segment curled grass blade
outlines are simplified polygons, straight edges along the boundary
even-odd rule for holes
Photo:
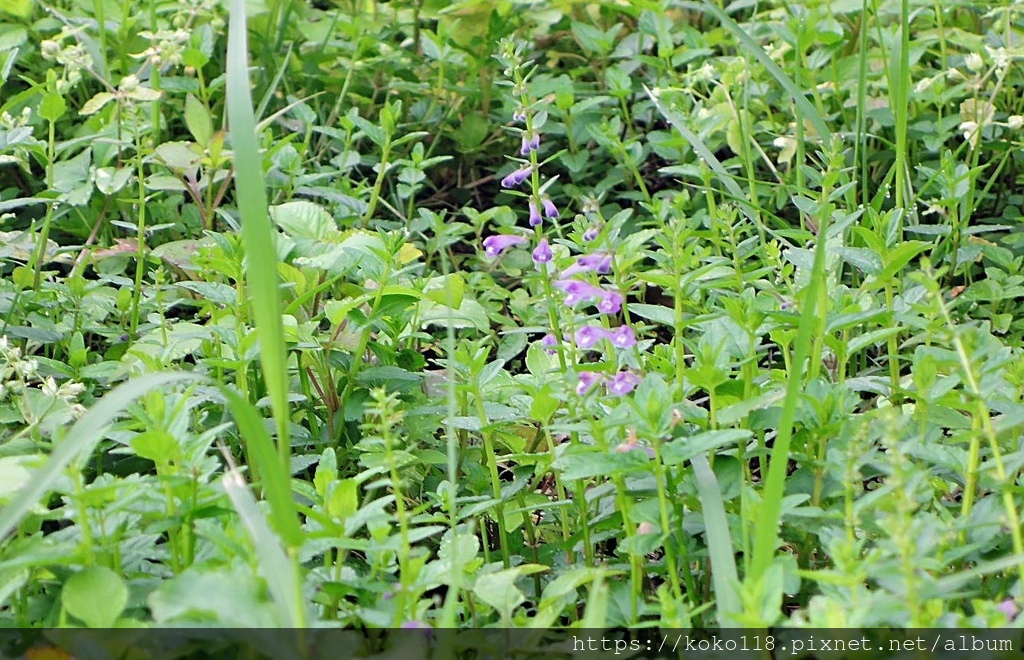
[[[233,466],[223,477],[222,482],[226,492],[250,536],[256,551],[257,563],[269,589],[272,598],[279,610],[282,626],[297,629],[305,627],[306,619],[301,587],[302,582],[295,562],[291,560],[272,531],[240,472]]]
[[[64,439],[57,444],[46,463],[36,472],[28,483],[0,513],[0,539],[4,538],[14,530],[24,517],[47,493],[61,476],[66,468],[79,457],[92,451],[100,441],[112,423],[128,406],[151,390],[173,383],[195,380],[199,376],[178,372],[163,372],[143,375],[125,382],[105,395],[81,418],[71,428]]]

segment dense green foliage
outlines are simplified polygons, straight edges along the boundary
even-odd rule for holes
[[[1024,598],[1024,361],[1022,7],[876,0],[735,2],[524,0],[338,0],[320,4],[293,0],[149,2],[0,0],[0,624],[5,625],[443,626],[1007,626]]]

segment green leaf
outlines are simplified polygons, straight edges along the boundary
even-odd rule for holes
[[[62,601],[65,611],[93,628],[112,628],[127,604],[128,590],[120,576],[103,566],[91,566],[72,576],[65,584],[62,591]]]
[[[204,148],[208,145],[213,132],[213,126],[212,119],[205,105],[197,98],[192,94],[187,94],[185,104],[185,119],[187,127],[197,143]]]
[[[64,99],[61,95],[54,93],[45,93],[39,106],[39,115],[44,119],[50,122],[55,122],[66,112],[66,103]]]
[[[503,621],[506,625],[510,623],[513,611],[526,600],[522,592],[515,586],[515,582],[522,576],[548,570],[548,567],[535,564],[528,564],[483,575],[477,578],[473,590],[474,594],[482,601],[499,612]]]
[[[274,221],[285,233],[294,238],[322,239],[333,233],[337,233],[337,225],[334,219],[328,212],[318,205],[309,201],[300,200],[283,203],[270,208],[270,214]]]
[[[646,467],[649,461],[647,454],[638,447],[634,449],[620,453],[607,452],[590,445],[574,445],[569,446],[565,452],[552,464],[554,468],[561,470],[562,478],[568,481],[605,476],[617,473],[623,474],[640,470]]]
[[[130,444],[136,454],[143,458],[154,461],[158,465],[166,464],[174,460],[178,453],[179,446],[177,441],[169,432],[159,429],[153,429],[142,433],[131,439]]]
[[[106,104],[115,99],[115,94],[108,92],[100,92],[95,95],[86,102],[78,113],[83,116],[90,116],[100,111]]]
[[[39,460],[40,456],[5,456],[0,458],[0,502],[4,502],[19,491],[32,477],[32,470],[25,464],[30,464]]]
[[[338,473],[336,452],[333,448],[329,447],[324,450],[317,467],[314,476],[314,486],[317,493],[321,498],[327,494],[329,486],[338,478]]]
[[[227,386],[221,386],[220,390],[224,395],[233,414],[241,436],[247,447],[252,463],[251,467],[260,480],[260,484],[271,507],[271,518],[273,526],[287,547],[298,548],[303,540],[290,487],[290,464],[282,465],[276,458],[272,441],[262,418],[251,403]]]
[[[265,599],[265,588],[261,580],[253,579],[250,567],[237,567],[220,567],[216,570],[203,571],[193,567],[164,582],[148,598],[148,604],[152,612],[154,621],[159,624],[172,623],[190,624],[194,622],[213,623],[230,627],[272,627],[282,625]]]
[[[6,13],[21,18],[27,18],[31,15],[33,4],[32,0],[0,0],[0,13]]]
[[[354,478],[339,480],[331,491],[326,503],[326,510],[330,516],[343,522],[358,511],[358,497],[357,484]]]
[[[725,429],[701,432],[689,437],[678,438],[664,444],[661,449],[661,454],[664,464],[670,466],[680,464],[697,456],[723,447],[736,445],[749,439],[752,435],[751,431],[744,429]]]

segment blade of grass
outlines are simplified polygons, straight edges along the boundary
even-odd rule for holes
[[[824,205],[824,210],[820,215],[817,245],[809,281],[803,292],[802,307],[786,391],[774,444],[771,451],[758,520],[758,532],[755,538],[751,571],[757,580],[771,566],[778,543],[781,509],[794,422],[797,406],[802,396],[805,364],[811,352],[815,331],[818,326],[817,309],[822,287],[826,280],[826,249],[831,207]]]
[[[289,409],[288,401],[287,358],[281,315],[277,260],[274,244],[273,227],[269,218],[261,155],[258,148],[248,69],[248,54],[245,0],[231,0],[227,60],[227,111],[236,172],[235,185],[242,227],[241,232],[246,256],[245,267],[260,348],[260,361],[276,424],[279,462],[286,473],[290,468]]]
[[[241,437],[247,448],[247,455],[254,464],[260,479],[260,487],[271,507],[271,524],[288,548],[298,548],[302,542],[302,535],[297,516],[297,512],[290,488],[290,475],[288,470],[283,469],[275,454],[273,443],[260,415],[252,404],[232,389],[223,386],[219,388],[224,395],[235,419]]]
[[[196,375],[177,372],[150,373],[130,380],[107,393],[82,417],[71,427],[63,441],[56,445],[47,462],[36,472],[28,483],[0,513],[0,540],[14,530],[24,517],[46,494],[62,475],[65,469],[78,457],[91,452],[120,413],[136,400],[153,389],[173,383],[199,379]]]
[[[718,626],[723,627],[732,627],[737,625],[733,616],[740,612],[740,600],[735,590],[739,583],[735,561],[735,557],[724,506],[719,485],[706,456],[701,454],[691,459],[701,504],[709,555],[712,567],[712,578],[717,606]]]
[[[289,559],[277,536],[273,533],[255,499],[246,486],[245,479],[233,464],[222,478],[223,487],[252,539],[256,552],[257,563],[280,614],[282,627],[300,629],[306,626],[306,617],[302,595],[302,580],[295,563]],[[224,450],[225,458],[231,463],[229,454]]]

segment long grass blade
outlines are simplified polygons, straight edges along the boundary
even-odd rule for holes
[[[288,548],[298,548],[303,540],[297,517],[297,512],[290,488],[290,474],[276,458],[273,444],[262,418],[252,404],[229,387],[220,387],[221,391],[224,395],[235,419],[240,435],[248,450],[247,454],[250,458],[261,481],[260,485],[265,496],[271,507],[271,524]]]
[[[236,468],[232,467],[224,476],[222,482],[226,492],[249,534],[256,550],[257,563],[269,589],[272,598],[278,608],[283,628],[304,628],[306,620],[301,591],[301,577],[294,562],[289,559],[277,536],[273,533],[255,499],[248,489],[244,478]]]
[[[740,612],[740,601],[736,589],[739,584],[734,552],[723,502],[719,485],[705,454],[700,454],[691,460],[702,505],[702,509],[709,554],[712,566],[712,578],[717,605],[718,626],[727,627],[736,626],[734,615]]]
[[[246,255],[245,270],[255,318],[261,366],[276,423],[279,460],[285,470],[289,470],[290,454],[287,358],[281,314],[281,303],[278,288],[278,272],[273,229],[269,214],[260,153],[258,147],[248,68],[248,54],[245,0],[231,0],[228,42],[226,83],[229,132],[234,153],[236,197],[242,223],[241,234]]]
[[[46,494],[60,478],[66,468],[80,456],[92,452],[116,418],[130,405],[149,391],[169,384],[198,379],[196,375],[178,372],[164,372],[143,375],[123,383],[105,395],[82,417],[71,427],[66,436],[54,449],[45,465],[40,468],[28,483],[0,513],[0,539],[4,538],[14,530],[25,516]]]

